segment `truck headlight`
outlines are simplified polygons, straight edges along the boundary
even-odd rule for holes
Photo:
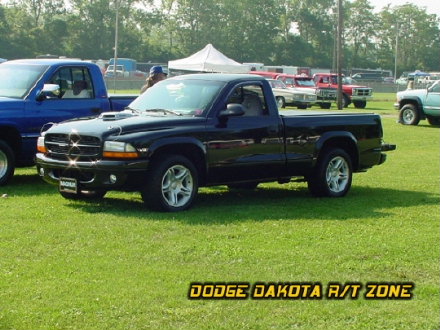
[[[37,143],[37,148],[38,152],[42,153],[46,153],[47,152],[47,148],[45,146],[45,141],[44,136],[40,136],[39,138],[38,136]]]
[[[140,156],[139,155],[135,147],[128,143],[115,141],[105,141],[104,144],[103,153],[103,157],[110,158],[137,158]]]

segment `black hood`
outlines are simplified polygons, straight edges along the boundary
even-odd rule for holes
[[[101,137],[112,135],[125,135],[140,132],[166,130],[185,125],[190,125],[206,121],[206,118],[200,117],[161,115],[130,114],[114,112],[101,114],[98,118],[88,119],[82,119],[72,120],[56,124],[49,129],[46,133],[59,134],[68,134],[74,132],[78,134]]]

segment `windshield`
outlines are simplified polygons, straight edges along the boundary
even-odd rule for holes
[[[287,89],[286,85],[281,81],[279,80],[268,80],[272,88],[285,89]]]
[[[153,111],[157,114],[175,113],[181,115],[190,115],[195,116],[202,115],[207,110],[214,100],[225,83],[221,82],[204,80],[176,79],[168,79],[160,82],[149,88],[141,95],[129,105],[130,109],[143,112]],[[158,112],[159,109],[168,111]]]
[[[345,85],[351,85],[356,83],[357,82],[353,79],[349,77],[342,77],[342,84]],[[331,76],[331,80],[333,84],[338,84],[338,77],[336,76]]]
[[[2,63],[0,66],[0,97],[19,98],[25,97],[40,77],[44,71],[49,67],[45,65],[21,65]]]
[[[297,79],[297,82],[298,86],[307,87],[315,87],[315,85],[312,79]]]

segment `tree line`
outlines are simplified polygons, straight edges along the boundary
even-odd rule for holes
[[[109,59],[114,55],[116,11],[118,15],[118,56],[133,58],[141,62],[157,62],[166,63],[170,60],[186,57],[210,43],[226,55],[239,62],[253,62],[268,65],[281,65],[304,66],[319,68],[335,68],[335,44],[337,21],[337,0],[329,0],[130,0],[3,0],[0,4],[0,57],[9,59],[29,58],[48,53],[83,59]],[[393,71],[397,61],[397,72],[416,70],[440,71],[440,18],[436,15],[427,13],[425,9],[412,4],[393,7],[389,5],[376,12],[368,0],[344,1],[343,2],[344,22],[343,41],[344,49],[343,68],[379,68]]]

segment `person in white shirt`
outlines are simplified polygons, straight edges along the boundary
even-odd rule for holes
[[[72,89],[69,89],[64,93],[63,98],[90,98],[90,94],[88,90],[87,89],[87,82],[83,80],[78,80],[74,82],[73,87]]]

